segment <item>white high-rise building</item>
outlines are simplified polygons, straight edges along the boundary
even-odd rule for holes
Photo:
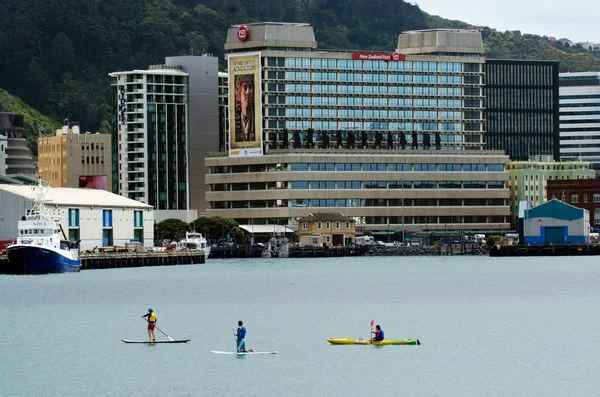
[[[209,152],[218,152],[218,71],[217,58],[206,56],[184,56],[180,57],[167,57],[164,65],[152,65],[146,70],[135,70],[110,73],[114,80],[117,120],[117,127],[113,134],[113,147],[116,154],[114,167],[115,173],[113,190],[120,195],[154,206],[157,222],[169,218],[178,218],[189,222],[197,218],[197,211],[202,211],[204,207],[205,184],[204,179],[206,167],[203,161]]]
[[[559,78],[560,83],[559,94],[560,120],[560,155],[562,160],[580,160],[592,162],[592,166],[596,171],[596,176],[600,171],[600,72],[580,72],[578,73],[560,73]]]

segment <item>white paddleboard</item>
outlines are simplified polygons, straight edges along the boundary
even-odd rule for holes
[[[130,343],[147,344],[166,343],[186,343],[190,341],[189,339],[179,340],[158,340],[150,342],[151,341],[138,341],[123,339],[121,340],[125,343]]]
[[[217,351],[212,351],[210,352],[215,354],[232,355],[256,355],[273,354],[277,354],[277,351],[265,352],[258,351],[256,352],[235,352]]]

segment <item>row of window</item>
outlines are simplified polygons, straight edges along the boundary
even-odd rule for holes
[[[463,118],[463,112],[423,110],[414,111],[404,110],[368,109],[364,110],[360,109],[327,109],[295,108],[277,109],[279,108],[268,108],[268,116],[304,117],[325,118],[349,118],[356,119],[358,118],[379,119],[448,119],[459,120]],[[474,112],[478,114],[480,119],[481,112]]]
[[[394,163],[324,163],[290,163],[290,171],[378,171],[382,172],[389,171],[428,171],[432,172],[439,171],[457,171],[480,172],[486,171],[491,172],[500,172],[504,171],[504,164],[474,164],[470,163],[462,164],[453,164],[443,163],[439,164],[429,163],[404,164]]]
[[[94,157],[82,156],[81,159],[81,164],[104,164],[104,156],[96,156],[94,162]]]
[[[416,107],[439,108],[451,108],[478,107],[482,106],[480,100],[443,99],[423,98],[399,98],[377,97],[347,97],[325,96],[311,96],[291,95],[283,96],[269,95],[267,98],[267,104],[307,105],[328,106],[366,106],[390,108],[399,107]]]
[[[440,122],[442,123],[432,122],[392,122],[376,121],[372,122],[352,121],[320,121],[298,120],[268,120],[267,124],[267,128],[272,129],[281,129],[286,128],[290,130],[306,130],[310,128],[317,130],[349,130],[382,131],[481,131],[481,124],[477,123],[464,125],[460,122],[456,123]]]
[[[307,93],[348,94],[360,94],[375,95],[379,94],[394,95],[436,96],[481,96],[481,88],[475,88],[445,87],[440,88],[432,87],[406,87],[384,86],[341,85],[331,84],[287,84],[267,83],[267,93],[277,92],[296,93]]]
[[[317,189],[400,189],[404,188],[409,189],[503,189],[505,186],[503,181],[336,181],[292,181],[289,188],[298,190]]]
[[[472,84],[480,84],[480,76],[469,76],[463,80],[463,76],[453,75],[444,75],[440,76],[434,75],[389,74],[351,73],[297,71],[287,72],[269,71],[267,74],[267,79],[281,79],[305,81],[317,81],[368,82],[414,83],[423,84],[443,84],[456,85],[465,83]]]
[[[290,203],[290,207],[460,207],[467,206],[471,207],[478,206],[501,206],[505,205],[504,199],[428,199],[423,199],[332,199],[293,199]]]
[[[327,230],[331,229],[331,222],[329,221],[323,222],[319,221],[318,223],[317,221],[317,229],[323,229],[323,227],[324,223],[325,224],[325,228],[324,229]],[[302,230],[308,230],[309,228],[309,222],[302,222]],[[335,229],[341,229],[341,221],[336,221],[335,224]],[[345,224],[346,229],[350,229],[351,223],[350,221],[346,221]]]
[[[296,57],[282,58],[268,57],[266,66],[307,69],[327,69],[366,70],[415,71],[438,72],[448,73],[451,72],[467,72],[471,73],[480,72],[480,64],[476,63],[444,62],[422,61],[396,61],[362,60],[315,58],[300,58]]]
[[[68,228],[80,228],[80,209],[68,208]],[[112,210],[108,209],[102,209],[102,226],[104,229],[113,228],[113,215]],[[134,210],[134,228],[143,228],[143,211]]]

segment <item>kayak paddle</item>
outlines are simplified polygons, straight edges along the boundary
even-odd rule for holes
[[[369,338],[369,340],[372,339],[372,332],[374,323],[374,319],[372,319],[370,323],[371,328],[371,332]]]

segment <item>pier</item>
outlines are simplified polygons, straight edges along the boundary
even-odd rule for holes
[[[194,252],[166,251],[168,252],[128,253],[81,253],[81,260],[82,263],[81,270],[107,269],[137,267],[152,266],[167,266],[180,265],[205,264],[205,258],[203,252]],[[8,265],[8,257],[5,255],[0,255],[0,274],[5,273],[1,270]]]
[[[494,257],[506,257],[529,256],[585,256],[600,255],[600,244],[583,244],[579,245],[575,244],[571,244],[555,245],[552,244],[548,245],[516,245],[496,247],[490,250],[489,256]]]

